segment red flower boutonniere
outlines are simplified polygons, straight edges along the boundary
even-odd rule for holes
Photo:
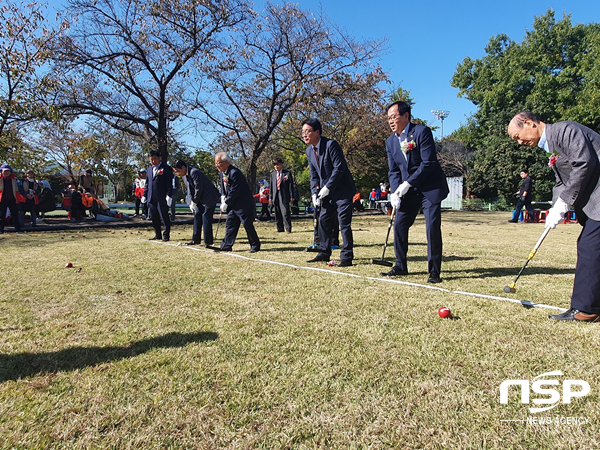
[[[553,167],[555,164],[559,156],[557,152],[555,151],[551,152],[553,153],[547,153],[547,156],[549,156],[549,160],[548,165],[549,167]]]
[[[164,169],[162,168],[157,171],[157,176],[163,175],[164,171]]]
[[[288,180],[288,176],[286,175],[282,178],[286,181]]]
[[[407,141],[402,143],[401,146],[401,150],[406,153],[416,148],[416,142],[413,140],[409,141]]]
[[[224,185],[228,185],[228,176],[224,174],[223,173],[223,177],[222,177]]]

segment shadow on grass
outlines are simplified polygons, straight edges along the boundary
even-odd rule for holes
[[[442,267],[442,272],[446,274],[445,279],[451,279],[480,278],[493,278],[516,277],[520,269],[521,268],[508,268],[504,267],[498,268],[489,267],[487,268],[474,268],[459,270],[444,270]],[[575,270],[574,268],[565,269],[542,267],[527,267],[521,277],[525,277],[535,275],[565,275],[574,274]],[[452,273],[461,274],[457,276],[447,276]]]
[[[73,347],[54,352],[32,353],[22,353],[10,355],[0,354],[0,382],[19,379],[43,373],[75,370],[100,364],[137,356],[156,348],[165,348],[182,347],[190,343],[197,342],[213,341],[218,338],[218,334],[213,332],[181,333],[174,332],[161,336],[145,339],[124,347]]]

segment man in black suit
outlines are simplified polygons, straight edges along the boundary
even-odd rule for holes
[[[526,210],[529,214],[529,218],[528,222],[533,223],[534,221],[534,213],[532,205],[532,181],[529,175],[528,170],[524,169],[520,172],[520,175],[523,180],[521,184],[520,190],[516,193],[519,198],[516,205],[515,210],[513,214],[513,218],[508,222],[514,223],[518,223],[518,219],[523,206],[525,206]]]
[[[291,233],[291,217],[290,202],[294,200],[293,193],[293,181],[292,174],[287,170],[283,170],[283,162],[281,158],[275,158],[273,164],[275,169],[271,174],[270,204],[274,206],[277,227],[277,231]]]
[[[153,225],[155,231],[155,235],[151,240],[161,240],[161,221],[164,226],[164,233],[162,233],[162,240],[166,242],[170,240],[170,228],[171,224],[169,214],[169,208],[172,202],[172,189],[173,172],[171,167],[161,161],[160,153],[156,151],[151,151],[150,156],[151,165],[147,171],[147,176],[148,180],[144,192],[142,203],[147,202]]]
[[[261,244],[253,224],[255,216],[255,204],[252,192],[244,176],[240,170],[232,165],[228,155],[224,152],[219,152],[215,157],[215,164],[219,172],[221,192],[221,211],[227,213],[225,235],[221,243],[219,251],[231,251],[235,241],[241,223],[245,228],[251,248],[250,253],[259,252]]]
[[[550,157],[549,164],[556,176],[556,184],[553,190],[553,205],[546,216],[545,227],[553,229],[561,222],[572,204],[582,229],[577,241],[577,259],[570,308],[564,313],[549,316],[550,319],[567,321],[600,322],[600,138],[600,134],[591,129],[576,122],[566,121],[550,124],[543,123],[538,116],[531,112],[521,112],[512,119],[507,130],[510,137],[521,145],[533,147],[538,146],[544,149]]]
[[[187,243],[187,245],[198,245],[201,241],[202,229],[204,232],[204,247],[211,247],[213,243],[213,216],[215,207],[220,198],[219,192],[213,184],[203,172],[197,168],[189,167],[183,160],[177,160],[174,165],[173,169],[176,174],[181,177],[186,187],[188,204],[194,216],[193,223],[193,231],[192,240]]]
[[[437,159],[435,144],[431,130],[427,126],[410,123],[411,107],[406,102],[398,101],[389,106],[387,112],[388,122],[393,133],[386,141],[386,148],[389,166],[390,202],[396,210],[396,217],[394,227],[394,245],[397,261],[391,271],[382,273],[383,276],[408,275],[407,263],[408,241],[409,229],[413,224],[420,209],[423,209],[426,225],[429,283],[440,283],[442,252],[441,213],[441,203],[447,196],[449,192],[446,178]]]
[[[329,261],[331,255],[332,233],[335,215],[337,214],[343,242],[340,254],[340,267],[352,266],[353,256],[353,236],[351,227],[352,215],[352,199],[357,190],[340,146],[336,141],[321,136],[322,132],[321,123],[316,119],[306,119],[302,125],[302,138],[307,145],[306,152],[310,170],[312,199],[314,207],[321,206],[318,224],[320,242],[318,255],[307,262]]]

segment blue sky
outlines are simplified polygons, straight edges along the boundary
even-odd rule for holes
[[[410,91],[415,103],[412,115],[428,121],[429,125],[440,126],[430,110],[443,110],[451,112],[442,125],[445,136],[466,122],[466,118],[476,111],[469,101],[457,97],[458,90],[451,87],[450,82],[458,64],[467,56],[475,60],[484,56],[484,49],[492,36],[505,33],[514,41],[521,42],[525,36],[526,31],[533,28],[534,17],[543,15],[551,7],[555,12],[556,20],[562,20],[564,14],[570,14],[573,23],[600,23],[600,3],[596,0],[537,0],[521,1],[509,0],[489,2],[478,0],[411,2],[395,0],[376,0],[369,2],[353,0],[295,0],[301,8],[317,13],[321,9],[329,19],[354,37],[375,40],[389,38],[388,51],[379,62],[395,85]],[[58,9],[67,2],[60,0],[49,0],[51,9]],[[255,0],[255,8],[260,10],[261,0]],[[282,0],[273,0],[275,4]]]
[[[468,0],[450,1],[430,0],[426,2],[390,0],[357,1],[353,0],[296,0],[302,9],[316,11],[321,8],[327,17],[356,38],[376,39],[389,38],[389,52],[381,59],[381,65],[391,76],[394,86],[398,85],[410,91],[415,103],[412,114],[425,120],[430,124],[440,126],[430,110],[448,110],[451,114],[444,120],[443,131],[446,136],[466,122],[466,118],[475,112],[475,107],[469,101],[457,97],[458,90],[451,87],[450,82],[458,64],[467,56],[477,60],[485,55],[484,49],[492,36],[505,33],[514,41],[520,42],[524,39],[526,30],[533,30],[534,17],[544,15],[550,7],[554,9],[556,21],[563,19],[563,13],[570,14],[572,23],[600,23],[600,4],[599,0],[523,1],[480,1]]]

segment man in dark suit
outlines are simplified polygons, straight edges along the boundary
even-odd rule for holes
[[[160,153],[156,151],[151,151],[150,156],[151,165],[147,171],[147,176],[148,180],[144,192],[142,203],[147,202],[153,225],[155,231],[155,235],[151,240],[161,240],[161,220],[164,227],[164,233],[162,233],[162,240],[166,242],[170,240],[170,228],[171,224],[169,214],[169,208],[172,202],[172,187],[173,173],[172,168],[165,163],[161,161]]]
[[[338,216],[343,243],[340,255],[339,267],[353,266],[353,236],[351,227],[352,215],[352,199],[357,190],[340,146],[336,141],[321,136],[322,132],[321,123],[316,119],[306,119],[302,125],[302,138],[307,145],[306,152],[309,164],[313,205],[321,208],[318,223],[320,242],[318,255],[307,262],[329,261],[332,249],[332,233],[335,215]]]
[[[528,223],[534,223],[534,213],[532,205],[532,181],[529,175],[528,170],[524,169],[520,172],[520,175],[523,180],[521,184],[520,190],[516,194],[518,195],[518,199],[513,216],[513,218],[508,222],[514,223],[518,223],[519,215],[524,205],[529,215]]]
[[[579,222],[583,227],[577,242],[577,258],[574,282],[570,308],[565,313],[549,316],[549,319],[575,321],[600,322],[600,241],[600,134],[578,123],[565,121],[554,124],[544,124],[536,114],[529,112],[523,112],[516,115],[511,121],[508,127],[509,136],[521,145],[538,146],[544,149],[550,156],[549,164],[556,175],[556,184],[553,190],[553,207],[548,211],[545,224],[546,228],[555,228],[569,209],[569,205],[573,205]]]
[[[273,164],[275,169],[271,174],[270,204],[274,206],[277,227],[277,231],[291,233],[291,217],[290,202],[294,200],[293,193],[293,181],[292,174],[287,170],[283,170],[283,162],[281,158],[275,158]]]
[[[442,238],[441,229],[441,203],[447,196],[449,191],[445,176],[437,159],[435,144],[430,128],[410,122],[411,116],[411,106],[405,102],[399,101],[389,106],[387,111],[388,121],[393,133],[386,141],[386,148],[389,166],[390,202],[396,210],[396,217],[394,227],[394,245],[397,261],[391,271],[382,273],[383,276],[395,276],[408,274],[407,263],[408,241],[409,229],[413,224],[420,209],[423,209],[426,225],[429,283],[441,283]]]
[[[251,248],[250,253],[259,252],[261,244],[253,224],[255,216],[255,204],[252,192],[244,176],[240,170],[232,165],[228,155],[224,152],[220,152],[215,157],[215,164],[219,172],[221,192],[221,211],[227,213],[225,235],[221,243],[219,251],[231,251],[235,241],[241,223],[245,228]]]
[[[198,245],[201,241],[202,230],[204,230],[204,246],[208,248],[213,245],[213,216],[215,207],[220,198],[219,192],[213,184],[203,172],[197,168],[189,167],[183,160],[177,160],[174,165],[173,169],[176,174],[181,177],[186,187],[188,204],[194,216],[193,223],[193,231],[192,240],[186,243],[189,245]]]

